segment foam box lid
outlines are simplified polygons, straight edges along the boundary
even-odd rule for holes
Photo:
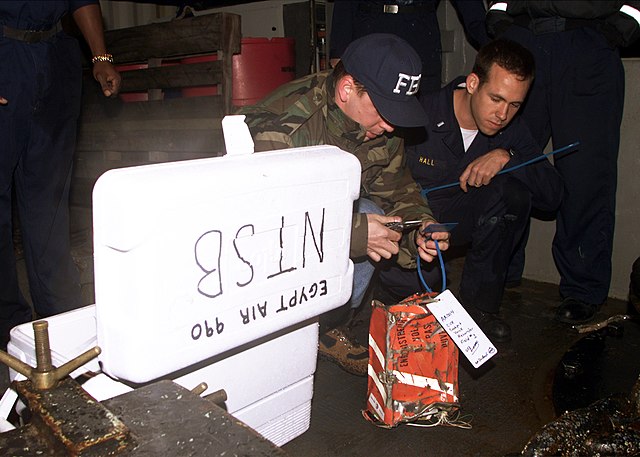
[[[93,190],[94,260],[97,336],[103,371],[112,376],[135,382],[146,382],[343,305],[351,295],[353,263],[348,259],[353,202],[359,196],[360,164],[354,156],[332,146],[315,146],[260,153],[167,163],[109,170],[99,178]]]

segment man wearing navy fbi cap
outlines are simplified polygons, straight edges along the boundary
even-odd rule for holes
[[[350,301],[337,310],[321,317],[320,355],[337,363],[352,374],[367,375],[368,350],[350,338],[345,327],[350,310],[360,306],[377,262],[396,256],[398,264],[406,268],[415,268],[417,254],[428,263],[437,255],[435,243],[443,250],[448,249],[448,233],[436,232],[429,240],[420,234],[423,228],[435,222],[431,211],[422,197],[419,188],[404,165],[404,143],[402,138],[394,134],[395,127],[420,127],[427,123],[426,113],[416,98],[420,83],[422,64],[420,58],[407,42],[392,34],[371,34],[351,42],[334,69],[310,75],[281,86],[256,105],[242,108],[238,114],[244,114],[253,138],[256,151],[261,151],[317,145],[334,145],[357,156],[362,166],[360,199],[356,203],[353,215],[350,256],[355,265],[353,291]],[[385,224],[403,220],[422,220],[422,227],[402,233],[388,228]]]

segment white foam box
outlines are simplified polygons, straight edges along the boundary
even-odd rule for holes
[[[103,371],[113,377],[139,383],[150,381],[305,321],[345,303],[351,295],[353,263],[348,259],[353,201],[359,197],[360,165],[356,157],[330,145],[109,170],[99,178],[93,190],[94,262],[97,334]]]
[[[131,386],[168,377],[190,389],[204,381],[210,386],[206,394],[222,388],[228,392],[227,410],[279,446],[308,428],[317,350],[317,316],[345,303],[351,294],[353,263],[348,259],[353,201],[359,196],[360,164],[354,156],[329,145],[110,170],[100,177],[93,191],[95,306],[48,318],[54,365],[60,365],[98,343],[101,349],[100,369],[111,377]],[[33,358],[33,328],[28,324],[12,330],[10,349],[20,359]],[[96,370],[95,360],[86,369]],[[103,391],[94,394],[105,400]]]
[[[315,318],[212,358],[172,374],[168,377],[185,388],[192,389],[202,382],[207,382],[208,388],[202,395],[208,395],[222,388],[227,394],[226,408],[229,412],[280,447],[309,428],[311,404],[313,394],[313,375],[315,371],[318,335],[318,325]],[[95,306],[92,305],[48,318],[50,343],[53,365],[59,367],[76,356],[97,345],[95,311]],[[12,328],[8,351],[11,355],[34,367],[36,362],[32,324],[28,323]],[[93,379],[84,384],[88,392],[100,401],[128,391],[137,386],[123,381],[117,381],[107,378],[100,380],[100,384],[92,384]],[[75,378],[87,372],[100,373],[100,367],[96,358],[72,372],[71,376]],[[10,379],[15,380],[19,375],[10,369]]]

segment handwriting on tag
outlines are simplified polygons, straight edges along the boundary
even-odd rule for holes
[[[473,366],[477,368],[483,364],[496,354],[497,350],[477,324],[448,289],[436,297],[436,301],[431,303],[427,304],[428,308]]]

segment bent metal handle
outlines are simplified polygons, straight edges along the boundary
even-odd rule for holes
[[[63,378],[76,369],[99,355],[101,351],[97,346],[87,351],[66,363],[57,369],[52,364],[47,321],[38,321],[33,323],[36,358],[36,367],[34,368],[18,359],[1,350],[0,351],[0,361],[19,373],[23,375],[32,382],[35,388],[39,390],[47,390],[52,388]]]

